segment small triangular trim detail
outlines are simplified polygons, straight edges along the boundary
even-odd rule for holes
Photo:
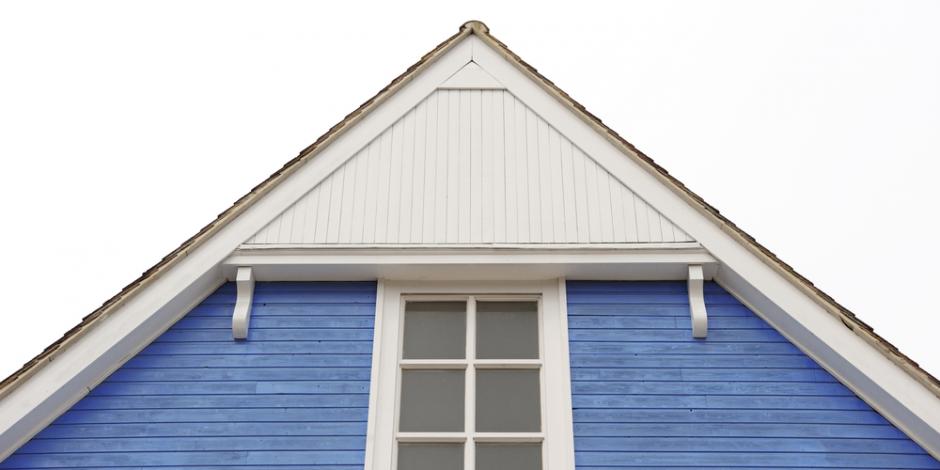
[[[471,61],[440,85],[439,89],[506,89],[499,81],[473,61]]]

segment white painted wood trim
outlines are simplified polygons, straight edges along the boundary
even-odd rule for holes
[[[557,336],[551,352],[547,354],[545,361],[552,360],[558,365],[551,370],[552,376],[548,382],[558,389],[547,399],[546,408],[550,411],[548,416],[553,432],[553,443],[556,447],[548,457],[555,463],[550,464],[550,470],[575,470],[575,464],[572,392],[570,364],[567,298],[567,280],[561,277],[556,280],[554,294],[558,315],[550,321],[557,321],[556,325],[549,325],[546,329],[547,333],[553,330]]]
[[[471,61],[439,86],[440,89],[504,89],[505,87],[489,74],[475,63]]]
[[[512,433],[519,442],[543,442],[544,466],[545,470],[570,470],[574,469],[570,384],[567,345],[559,342],[567,339],[567,332],[558,330],[567,325],[566,308],[562,305],[564,280],[551,279],[536,281],[478,281],[472,282],[396,281],[383,280],[383,295],[376,301],[384,306],[377,308],[383,318],[377,318],[376,341],[380,341],[382,345],[373,356],[374,386],[371,392],[375,402],[370,408],[370,434],[367,438],[366,454],[367,470],[392,470],[395,460],[395,440],[422,440],[428,436],[412,433],[397,433],[398,371],[400,360],[403,299],[424,295],[461,295],[465,298],[497,299],[501,296],[536,295],[540,298],[540,318],[543,421],[543,433]],[[468,434],[464,433],[433,433],[440,442],[466,442]],[[507,436],[488,433],[477,437],[473,440],[480,442],[499,440]],[[454,365],[464,364],[468,361],[454,360]],[[466,419],[474,418],[470,410]]]
[[[235,253],[241,254],[283,251],[288,252],[314,250],[321,253],[331,251],[337,253],[366,250],[370,252],[387,252],[391,250],[398,250],[416,252],[450,252],[456,250],[516,250],[554,252],[581,250],[587,251],[594,250],[621,250],[635,252],[665,250],[695,250],[704,251],[702,245],[694,242],[656,243],[502,243],[437,244],[431,245],[409,244],[269,244],[262,245],[248,244],[241,245]]]
[[[374,468],[374,452],[368,451],[375,448],[376,428],[378,409],[378,403],[379,383],[382,378],[380,373],[382,366],[377,359],[380,355],[383,347],[381,333],[384,329],[383,322],[384,317],[383,313],[385,290],[385,283],[384,279],[378,279],[377,285],[373,337],[372,360],[370,377],[369,406],[367,421],[366,448],[364,469]]]
[[[305,281],[320,280],[368,280],[380,278],[390,280],[434,279],[443,280],[468,280],[491,279],[526,280],[565,277],[573,279],[656,280],[686,280],[688,276],[688,264],[697,264],[703,266],[705,278],[710,279],[718,269],[718,261],[702,249],[626,250],[589,248],[553,249],[496,249],[484,247],[457,249],[424,249],[414,248],[378,249],[240,250],[223,262],[223,273],[233,275],[237,266],[251,266],[257,280]]]
[[[237,294],[236,301],[233,312],[232,323],[233,338],[237,340],[242,340],[247,339],[250,321],[255,280],[253,276],[251,267],[244,266],[237,268],[235,279]]]
[[[759,253],[730,228],[725,226],[704,208],[636,155],[631,159],[623,154],[632,152],[616,142],[594,123],[576,113],[542,84],[535,82],[518,66],[506,59],[501,51],[473,35],[466,40],[473,43],[473,60],[507,87],[509,91],[556,128],[615,178],[629,187],[709,251],[723,265],[716,280],[754,302],[765,301],[768,305],[760,311],[780,311],[780,318],[773,324],[805,352],[816,350],[815,359],[838,377],[852,390],[934,456],[940,459],[940,398],[882,352],[872,341],[853,332],[842,323],[838,312],[830,311],[826,301],[808,291],[791,275]]]
[[[472,436],[476,431],[475,421],[476,417],[476,367],[467,367],[465,371],[465,379],[464,424],[465,432]],[[466,350],[465,354],[467,362],[474,363],[476,356],[476,299],[472,295],[467,299],[466,324]],[[474,439],[468,439],[464,445],[464,469],[476,468],[475,459],[475,443]]]
[[[702,265],[689,265],[688,286],[688,292],[690,304],[692,331],[693,338],[703,338],[707,337],[708,329],[708,320],[704,296],[704,275]]]

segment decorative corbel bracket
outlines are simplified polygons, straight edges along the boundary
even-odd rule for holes
[[[702,265],[689,265],[688,289],[691,314],[692,334],[694,338],[706,338],[708,330],[708,321],[703,289],[704,285],[704,275]]]
[[[250,320],[254,286],[255,283],[251,267],[238,267],[236,274],[236,282],[237,296],[232,319],[232,328],[233,338],[237,340],[242,340],[247,339]]]

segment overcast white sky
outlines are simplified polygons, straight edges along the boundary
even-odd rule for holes
[[[483,19],[498,38],[712,204],[935,375],[940,375],[937,242],[940,162],[940,2],[887,1],[801,2],[776,2],[440,2],[134,2],[3,2],[0,6],[0,242],[5,252],[0,272],[3,305],[0,332],[0,377],[10,374],[217,215],[469,19]]]

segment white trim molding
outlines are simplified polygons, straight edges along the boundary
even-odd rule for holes
[[[526,296],[539,300],[540,306],[540,360],[513,364],[513,368],[541,367],[542,432],[507,435],[487,434],[473,437],[477,442],[492,441],[543,442],[543,469],[548,470],[570,470],[574,468],[574,446],[567,339],[567,324],[564,287],[564,279],[549,279],[540,281],[469,281],[453,282],[380,280],[380,295],[377,299],[376,332],[372,368],[372,379],[365,470],[391,470],[395,468],[395,443],[413,440],[444,442],[466,442],[469,438],[465,432],[428,435],[396,432],[399,394],[399,369],[403,366],[400,357],[403,322],[404,299],[429,298],[451,295],[469,298],[482,294],[486,297],[497,298]],[[427,361],[408,361],[404,366],[409,368],[441,367]],[[475,419],[470,402],[465,405],[466,420]],[[473,355],[468,355],[462,367],[466,367]],[[499,366],[506,366],[505,361],[499,361]],[[468,321],[468,328],[473,328],[472,322]],[[467,382],[468,391],[473,385]],[[483,361],[482,367],[490,367]]]
[[[688,265],[688,291],[690,306],[692,330],[692,334],[694,338],[703,338],[707,337],[708,329],[708,323],[707,312],[704,297],[704,275],[702,265]]]
[[[232,326],[233,338],[237,340],[242,340],[247,339],[251,312],[255,280],[253,276],[252,268],[248,266],[237,267],[235,279],[237,292],[236,302],[234,308],[232,320]]]
[[[689,264],[701,265],[706,279],[710,279],[718,271],[718,261],[694,242],[679,248],[635,245],[619,246],[562,245],[549,247],[516,245],[512,246],[395,247],[328,247],[240,249],[222,263],[223,273],[232,277],[239,266],[251,266],[256,279],[263,281],[365,280],[378,279],[401,280],[471,280],[490,279],[521,280],[559,278],[602,280],[687,280]]]

